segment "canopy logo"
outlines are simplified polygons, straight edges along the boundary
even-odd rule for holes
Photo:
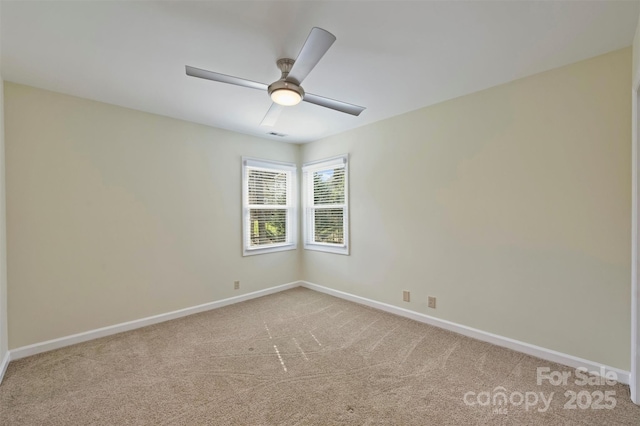
[[[508,414],[508,406],[519,406],[524,405],[526,411],[536,408],[538,412],[545,412],[550,408],[554,393],[552,391],[546,399],[544,392],[535,392],[531,391],[523,392],[511,392],[508,396],[506,389],[501,386],[497,386],[492,392],[486,391],[477,393],[470,391],[466,393],[463,398],[466,405],[473,406],[494,406],[493,412],[497,414]],[[541,402],[542,406],[538,406]]]

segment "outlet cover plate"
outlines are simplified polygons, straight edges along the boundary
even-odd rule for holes
[[[434,309],[436,308],[436,298],[431,296],[429,296],[428,299],[428,307]]]

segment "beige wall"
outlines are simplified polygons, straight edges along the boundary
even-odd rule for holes
[[[640,81],[640,20],[639,24],[636,30],[632,46],[632,78],[634,83]]]
[[[4,100],[3,81],[0,75],[0,364],[5,357],[8,350],[8,334],[7,301],[7,285],[6,262],[6,218],[5,179],[4,118]]]
[[[303,252],[303,276],[304,280],[627,370],[630,366],[630,220],[631,194],[629,85],[632,49],[627,48],[360,128],[301,147],[303,162],[350,153],[351,256],[308,251]],[[427,295],[437,296],[437,310],[426,308]],[[401,290],[411,290],[412,303],[403,303]]]
[[[241,155],[292,162],[298,162],[299,149],[296,145],[274,142],[6,82],[5,87],[9,301],[9,347],[13,348],[229,297],[294,281],[299,278],[299,252],[291,251],[242,258],[241,235]],[[241,280],[241,291],[233,291],[233,280]]]
[[[4,112],[3,114],[4,100],[3,81],[0,77],[0,362],[3,360],[8,350],[8,327],[7,304],[7,287],[6,234],[6,209],[5,186],[5,155],[4,132]]]
[[[638,304],[640,296],[638,289],[638,241],[640,241],[640,235],[638,231],[638,170],[640,163],[638,156],[638,94],[635,90],[640,82],[640,22],[636,29],[632,49],[632,111],[631,115],[632,119],[632,155],[631,162],[633,166],[633,172],[632,181],[633,187],[632,192],[632,221],[633,229],[632,231],[634,240],[632,244],[632,290],[631,297],[632,333],[631,340],[632,350],[635,346],[635,350],[632,354],[630,386],[631,390],[631,398],[636,404],[640,404],[640,371],[637,366],[640,366],[640,317],[638,314]]]

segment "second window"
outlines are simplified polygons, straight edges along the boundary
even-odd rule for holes
[[[305,249],[324,251],[342,254],[349,254],[348,213],[348,157],[344,155],[321,161],[305,164],[303,168],[304,231],[304,245]]]

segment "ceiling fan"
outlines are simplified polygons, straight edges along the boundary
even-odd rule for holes
[[[186,66],[186,74],[190,76],[225,83],[261,90],[267,91],[273,102],[261,123],[264,126],[273,126],[284,106],[293,106],[303,101],[352,115],[357,116],[366,108],[360,106],[308,93],[303,90],[301,84],[304,79],[313,69],[335,41],[336,37],[324,29],[313,27],[296,60],[286,58],[279,59],[276,64],[282,73],[281,78],[270,85],[188,66]]]

